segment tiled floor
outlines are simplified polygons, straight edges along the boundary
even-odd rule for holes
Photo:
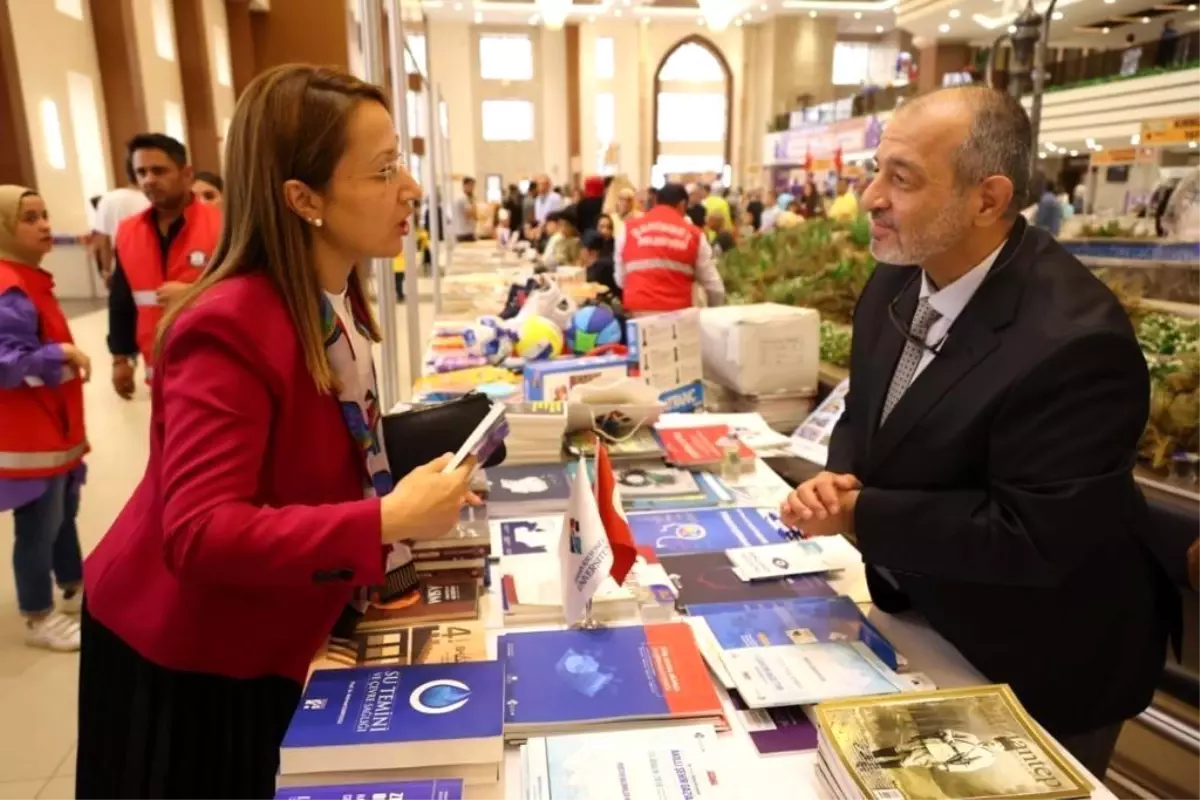
[[[72,798],[74,783],[78,657],[27,648],[23,642],[23,624],[17,612],[11,567],[0,568],[0,709],[0,798]],[[103,309],[76,316],[70,321],[77,343],[95,360],[97,378],[84,389],[91,453],[88,459],[89,475],[81,506],[79,529],[85,555],[100,540],[141,477],[148,452],[149,399],[144,387],[132,402],[121,401],[110,388],[105,341],[107,320]],[[396,355],[400,363],[400,381],[405,397],[412,382],[406,360],[405,306],[398,306]],[[0,543],[12,541],[12,514],[0,513]],[[433,316],[431,304],[421,303],[421,331],[429,331]],[[428,281],[422,280],[422,300],[429,296]]]

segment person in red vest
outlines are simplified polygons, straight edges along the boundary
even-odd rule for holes
[[[723,283],[716,269],[712,250],[703,232],[687,218],[688,194],[684,186],[669,182],[659,190],[655,206],[639,217],[627,221],[615,244],[615,281],[622,288],[625,310],[632,316],[681,310],[693,306],[693,283],[699,283],[706,293],[709,306],[723,305],[725,298]]]
[[[60,652],[80,649],[80,624],[67,614],[79,614],[82,606],[82,557],[75,521],[84,470],[82,459],[88,448],[84,425],[82,383],[90,377],[90,360],[74,345],[67,321],[53,292],[54,278],[38,266],[54,244],[44,200],[25,186],[0,185],[0,510],[14,512],[13,562],[18,606],[26,621],[27,644]],[[53,588],[56,582],[63,593],[56,606]]]
[[[128,145],[129,157],[138,185],[152,205],[149,209],[125,220],[117,231],[115,250],[115,263],[109,297],[109,349],[113,357],[112,385],[120,397],[130,400],[135,390],[135,368],[139,354],[145,363],[147,381],[152,377],[152,352],[155,335],[164,307],[176,301],[203,272],[219,240],[222,214],[218,208],[195,200],[192,189],[194,174],[183,143],[163,134],[149,133],[135,136]]]

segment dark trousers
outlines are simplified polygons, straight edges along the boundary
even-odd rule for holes
[[[394,272],[394,278],[395,292],[397,301],[401,301],[405,300],[405,273],[401,272]]]
[[[61,587],[72,587],[82,582],[82,558],[76,523],[80,485],[70,472],[48,478],[46,491],[38,498],[14,510],[14,527],[13,564],[19,610],[25,616],[44,614],[54,608],[53,586],[55,582]]]
[[[1058,738],[1059,743],[1088,769],[1098,781],[1103,781],[1113,754],[1123,723],[1118,724],[1083,733]]]

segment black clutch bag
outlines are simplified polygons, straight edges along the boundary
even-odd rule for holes
[[[400,413],[384,415],[382,422],[383,432],[392,478],[397,482],[415,468],[431,461],[446,453],[456,452],[489,412],[492,403],[484,394],[472,392],[460,398],[440,404],[421,406]],[[503,442],[480,467],[495,466],[504,461],[506,450]]]

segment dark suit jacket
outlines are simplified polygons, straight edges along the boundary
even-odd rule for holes
[[[882,427],[878,424],[885,395],[905,340],[888,316],[891,302],[905,328],[914,314],[921,280],[915,268],[880,265],[860,297],[854,316],[851,395],[830,443],[829,470],[856,474],[864,484],[855,512],[856,539],[868,565],[888,568],[899,584],[897,591],[872,567],[867,575],[876,604],[888,612],[914,607],[992,681],[1009,683],[1034,717],[1059,736],[1088,731],[1134,716],[1147,706],[1163,666],[1169,610],[1164,576],[1140,540],[1147,523],[1146,506],[1131,474],[1136,444],[1148,414],[1149,383],[1145,363],[1128,319],[1110,291],[1049,235],[1019,220],[990,273],[953,326],[940,354],[914,381]]]

